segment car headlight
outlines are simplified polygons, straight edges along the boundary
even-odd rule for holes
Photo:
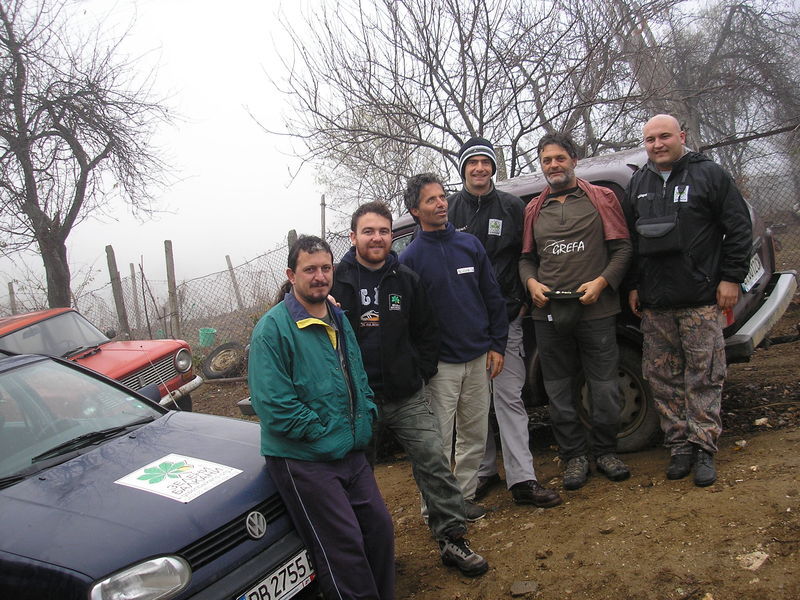
[[[144,600],[167,600],[174,597],[188,585],[191,577],[191,569],[185,560],[176,556],[166,556],[149,560],[130,567],[94,584],[90,591],[90,600],[127,600],[131,599]]]
[[[192,356],[190,351],[186,348],[182,348],[176,353],[175,358],[175,365],[178,372],[184,373],[190,370],[192,366]]]

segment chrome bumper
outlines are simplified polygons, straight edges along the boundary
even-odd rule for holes
[[[160,401],[160,405],[165,406],[175,400],[177,400],[185,396],[203,384],[204,380],[198,375],[193,379],[175,390],[173,390],[168,394],[162,397]]]
[[[729,362],[744,361],[748,360],[756,348],[767,336],[772,328],[783,316],[797,289],[797,276],[794,270],[775,273],[777,279],[768,296],[758,310],[732,335],[726,338],[726,354]]]

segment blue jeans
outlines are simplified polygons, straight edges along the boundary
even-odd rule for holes
[[[444,539],[446,533],[466,532],[463,496],[443,452],[443,445],[437,420],[431,410],[423,388],[408,398],[397,401],[378,401],[379,414],[378,429],[385,428],[392,431],[405,451],[411,464],[414,478],[428,508],[428,524],[434,536],[438,539]]]
[[[618,368],[618,348],[616,338],[616,316],[580,321],[573,332],[567,336],[557,333],[552,323],[538,320],[534,322],[537,343],[545,389],[549,398],[549,410],[555,437],[559,447],[561,458],[565,460],[589,454],[589,444],[592,454],[596,457],[616,451],[616,437],[619,430],[622,406],[620,396],[617,372]],[[578,375],[582,369],[591,394],[589,417],[591,431],[587,432],[579,419],[577,405],[579,401]]]

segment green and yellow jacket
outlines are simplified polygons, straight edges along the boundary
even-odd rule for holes
[[[373,421],[378,416],[362,363],[359,347],[350,324],[338,307],[328,303],[328,308],[339,332],[323,321],[308,314],[292,293],[287,293],[282,301],[266,313],[259,321],[253,331],[249,355],[248,380],[252,404],[261,421],[261,451],[263,455],[313,461],[327,461],[340,459],[353,450],[364,449],[371,438]],[[336,345],[342,344],[346,375]],[[351,382],[352,396],[348,388],[347,377]]]

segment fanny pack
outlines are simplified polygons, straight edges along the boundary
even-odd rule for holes
[[[639,218],[634,225],[638,236],[638,255],[643,256],[654,256],[680,253],[683,249],[679,221],[681,202],[677,202],[676,211],[672,214],[655,217]],[[686,179],[688,174],[688,169],[683,172],[679,186],[685,188]]]
[[[682,247],[679,223],[679,210],[675,213],[661,217],[639,218],[634,225],[638,236],[638,252],[640,256],[650,256],[670,254],[681,252]]]

